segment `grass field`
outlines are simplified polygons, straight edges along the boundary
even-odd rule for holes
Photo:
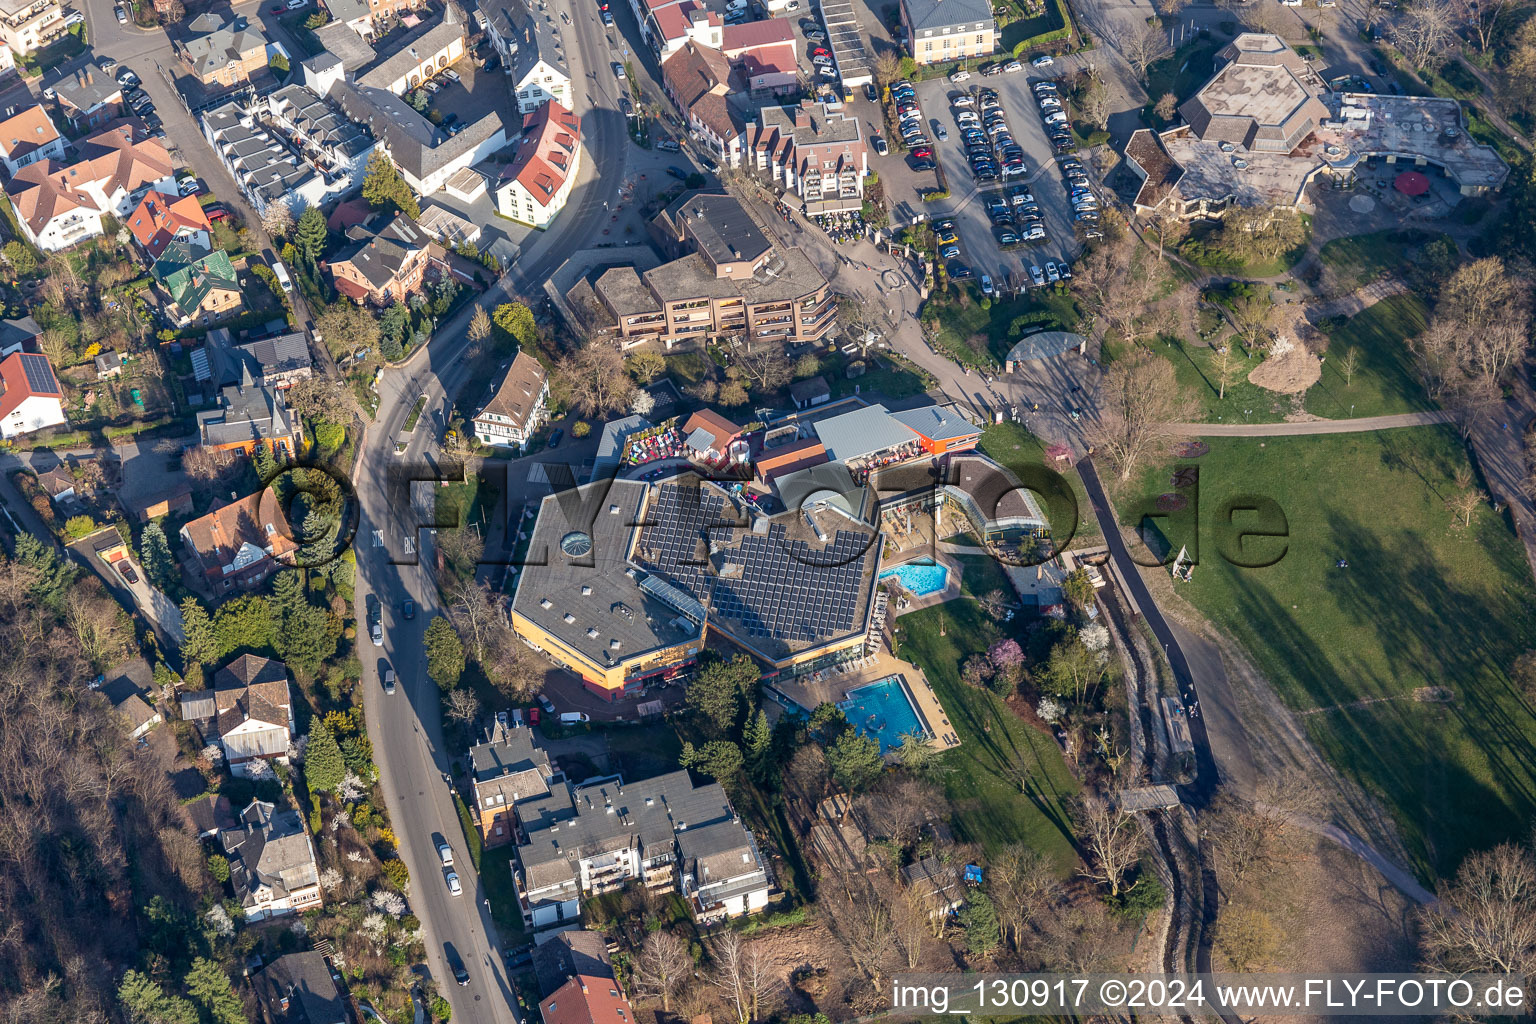
[[[1408,341],[1425,326],[1426,309],[1419,298],[1405,294],[1384,300],[1363,311],[1332,332],[1320,380],[1305,394],[1304,410],[1318,417],[1337,419],[1406,413],[1434,408],[1414,372]],[[1242,368],[1240,376],[1221,393],[1215,368],[1217,355],[1211,347],[1178,342],[1154,345],[1152,350],[1171,359],[1181,384],[1192,392],[1198,403],[1197,422],[1280,422],[1292,408],[1292,398],[1250,384],[1246,376],[1258,363],[1245,355],[1239,339],[1230,340]],[[1347,349],[1358,349],[1357,368],[1347,383],[1341,368]]]
[[[1026,481],[1029,473],[1046,465],[1045,448],[1026,428],[1014,423],[988,425],[983,431],[979,447],[982,452]],[[1070,465],[1053,465],[1049,467],[1069,482],[1076,505],[1077,526],[1073,536],[1080,542],[1099,540],[1102,536],[1077,472]],[[1071,520],[1074,512],[1066,502],[1045,497],[1045,510],[1059,545],[1063,545],[1065,524]]]
[[[1021,841],[1051,857],[1064,875],[1075,864],[1065,804],[1079,789],[1053,739],[1025,724],[995,696],[965,685],[959,678],[960,663],[1002,634],[975,601],[961,599],[900,617],[900,656],[922,667],[963,745],[942,755],[944,788],[953,812],[953,825],[960,840],[979,842],[990,854],[1007,844]]]
[[[1355,316],[1330,334],[1330,342],[1321,380],[1306,393],[1305,411],[1328,418],[1364,417],[1420,411],[1434,408],[1415,372],[1408,340],[1423,331],[1428,313],[1421,299],[1409,293],[1380,301]],[[1347,350],[1353,347],[1359,351],[1359,367],[1347,385],[1340,368]]]
[[[1039,288],[1021,299],[996,303],[986,310],[974,296],[964,302],[957,299],[930,300],[920,315],[923,320],[937,321],[934,346],[964,365],[999,370],[1024,330],[1074,330],[1080,318],[1074,302],[1068,293]],[[1015,328],[1015,320],[1022,317],[1026,320]]]
[[[1443,500],[1454,491],[1452,476],[1469,461],[1452,427],[1427,427],[1357,435],[1256,439],[1209,439],[1213,450],[1200,461],[1204,534],[1195,579],[1179,592],[1248,649],[1290,708],[1326,709],[1302,718],[1313,740],[1340,770],[1377,796],[1395,816],[1417,872],[1426,880],[1451,875],[1467,852],[1527,834],[1536,801],[1536,717],[1508,682],[1505,670],[1518,653],[1536,643],[1536,591],[1519,543],[1502,519],[1486,508],[1470,531],[1454,531]],[[1268,569],[1238,569],[1220,555],[1221,503],[1238,495],[1269,496],[1279,503],[1288,522],[1288,540],[1260,539],[1245,546],[1249,562],[1284,555]],[[1168,489],[1167,466],[1145,473],[1139,493],[1152,496]],[[1416,689],[1449,686],[1456,699],[1447,704],[1414,701]],[[1187,529],[1167,537],[1175,545],[1192,541]],[[1118,503],[1124,516],[1133,495],[1128,491]]]
[[[1454,254],[1454,243],[1447,234],[1416,229],[1394,229],[1332,239],[1320,248],[1319,257],[1322,263],[1340,274],[1346,287],[1354,288],[1405,266],[1426,244],[1443,240]]]

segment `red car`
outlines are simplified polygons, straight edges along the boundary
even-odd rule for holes
[[[933,150],[927,146],[912,150],[912,158],[920,160],[931,159],[933,155]]]
[[[829,51],[823,47],[816,47],[811,52],[811,57],[822,56],[831,56]]]
[[[220,204],[210,204],[204,208],[204,213],[210,221],[219,221],[225,219],[228,215],[228,210]]]

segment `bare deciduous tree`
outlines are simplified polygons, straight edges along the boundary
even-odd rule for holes
[[[1486,497],[1481,490],[1475,487],[1475,479],[1470,469],[1465,466],[1458,466],[1454,476],[1455,491],[1445,502],[1448,509],[1452,511],[1456,520],[1456,525],[1463,529],[1469,529],[1477,513],[1484,504]]]
[[[467,726],[478,717],[480,710],[480,701],[470,689],[460,687],[449,691],[445,699],[446,714],[448,718]]]
[[[1165,92],[1158,100],[1154,108],[1154,112],[1163,122],[1172,121],[1177,113],[1178,104],[1176,95],[1171,92]]]
[[[843,938],[846,950],[857,969],[867,977],[877,992],[881,991],[896,951],[896,930],[891,910],[884,902],[866,891],[854,894],[843,904],[845,910],[840,916],[845,926]]]
[[[1236,354],[1230,344],[1225,344],[1216,350],[1211,366],[1218,384],[1218,399],[1224,401],[1226,389],[1242,378],[1245,364],[1237,359]]]
[[[1211,842],[1230,877],[1232,888],[1240,887],[1253,871],[1273,855],[1276,846],[1295,830],[1297,820],[1313,812],[1317,803],[1315,789],[1301,780],[1288,776],[1266,776],[1257,783],[1250,800],[1225,791],[1216,797],[1202,825],[1202,834]]]
[[[727,930],[718,934],[711,945],[711,954],[716,966],[711,978],[713,984],[721,993],[736,1015],[737,1024],[747,1024],[758,1017],[760,999],[766,980],[766,966],[760,945],[745,940],[735,931]]]
[[[1528,975],[1536,971],[1536,859],[1528,848],[1504,843],[1491,850],[1473,853],[1464,861],[1453,882],[1441,893],[1441,900],[1423,909],[1423,947],[1428,965],[1434,969],[1457,973],[1486,972]]]
[[[1022,844],[1010,844],[992,861],[987,889],[996,906],[1004,940],[1010,942],[1016,950],[1022,949],[1022,932],[1062,898],[1063,888],[1049,860],[1040,853]]]
[[[1117,42],[1117,47],[1139,79],[1145,81],[1150,67],[1172,53],[1167,34],[1159,19],[1152,19],[1146,24],[1139,24],[1126,31]]]
[[[1185,391],[1178,383],[1172,363],[1140,348],[1112,363],[1105,374],[1100,394],[1101,406],[1100,416],[1092,431],[1095,442],[1117,466],[1120,480],[1127,480],[1135,469],[1165,444],[1170,436],[1169,425],[1185,417],[1190,404]]]
[[[627,408],[634,386],[625,369],[623,359],[617,348],[610,343],[595,340],[587,343],[573,355],[561,360],[557,369],[557,375],[562,386],[567,392],[574,407],[584,416],[601,416]]]
[[[1435,70],[1442,66],[1452,50],[1454,15],[1451,0],[1418,0],[1397,20],[1393,34],[1393,40],[1399,51],[1416,71]]]
[[[901,65],[898,53],[894,50],[889,48],[881,51],[874,58],[872,66],[878,85],[883,88],[901,77]]]
[[[1359,367],[1360,357],[1359,349],[1354,346],[1349,346],[1339,359],[1339,371],[1345,378],[1347,388],[1352,387],[1352,379]]]
[[[637,955],[635,963],[637,978],[645,990],[661,998],[663,1011],[670,1013],[673,996],[687,984],[693,973],[693,964],[686,943],[671,931],[658,930],[647,935]]]
[[[1229,312],[1234,325],[1250,350],[1267,347],[1270,329],[1275,322],[1277,313],[1270,290],[1261,285],[1259,290],[1241,296],[1230,304]]]
[[[1074,830],[1089,856],[1082,875],[1108,887],[1111,896],[1118,896],[1127,874],[1140,858],[1145,848],[1145,837],[1134,815],[1117,804],[1096,796],[1086,796],[1079,803],[1074,815]]]

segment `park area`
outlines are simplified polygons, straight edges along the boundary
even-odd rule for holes
[[[1394,815],[1416,872],[1427,882],[1452,874],[1467,852],[1521,837],[1536,808],[1536,720],[1510,683],[1508,669],[1519,653],[1536,644],[1536,590],[1520,544],[1505,518],[1481,503],[1467,526],[1446,502],[1476,483],[1465,449],[1452,427],[1421,427],[1364,434],[1210,440],[1211,452],[1198,460],[1203,524],[1198,569],[1176,592],[1246,648],[1284,702],[1299,714],[1313,742],[1342,772],[1375,796]],[[1215,513],[1231,498],[1257,495],[1277,501],[1287,518],[1288,538],[1259,538],[1245,543],[1242,560],[1275,563],[1260,569],[1239,569],[1220,555]],[[1167,464],[1147,470],[1115,499],[1123,519],[1138,502],[1175,490]],[[1165,527],[1170,548],[1195,541],[1187,526]]]
[[[1076,528],[1070,536],[1078,547],[1100,540],[1102,536],[1078,474],[1070,464],[1051,462],[1041,442],[1023,426],[1010,422],[985,426],[979,445],[981,452],[1011,471],[1022,480],[1027,480],[1031,472],[1047,466],[1067,480],[1075,502]],[[1064,546],[1064,531],[1073,514],[1072,508],[1061,496],[1054,498],[1049,494],[1040,496],[1058,546]]]

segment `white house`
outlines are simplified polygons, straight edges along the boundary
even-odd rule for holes
[[[14,175],[23,167],[42,160],[63,158],[65,154],[64,140],[41,105],[35,105],[25,109],[0,123],[0,160],[10,175]]]
[[[525,352],[519,352],[497,392],[474,419],[474,435],[484,444],[525,449],[535,432],[545,419],[549,388],[547,376],[537,359]]]
[[[248,921],[261,921],[318,907],[324,900],[312,841],[300,816],[291,809],[277,810],[272,803],[254,801],[241,813],[239,825],[219,831],[219,841],[229,861],[231,883]]]
[[[497,211],[510,219],[541,229],[548,227],[567,202],[579,168],[581,131],[579,119],[570,111],[552,101],[546,101],[538,110],[525,116],[523,135],[511,163],[507,165],[497,186],[494,198]]]
[[[519,112],[525,115],[534,111],[545,102],[551,100],[567,108],[572,106],[570,73],[564,48],[561,30],[555,19],[554,11],[541,2],[537,10],[522,0],[495,0],[484,5],[487,36],[502,59],[504,71],[512,78]]]
[[[286,667],[280,662],[248,654],[242,656],[215,675],[214,689],[185,693],[181,699],[182,716],[195,724],[206,742],[218,744],[232,773],[238,777],[250,777],[260,771],[255,764],[260,761],[286,763],[294,726]]]
[[[0,361],[0,438],[8,439],[38,430],[68,423],[62,405],[62,390],[47,357],[36,353],[15,352]]]

